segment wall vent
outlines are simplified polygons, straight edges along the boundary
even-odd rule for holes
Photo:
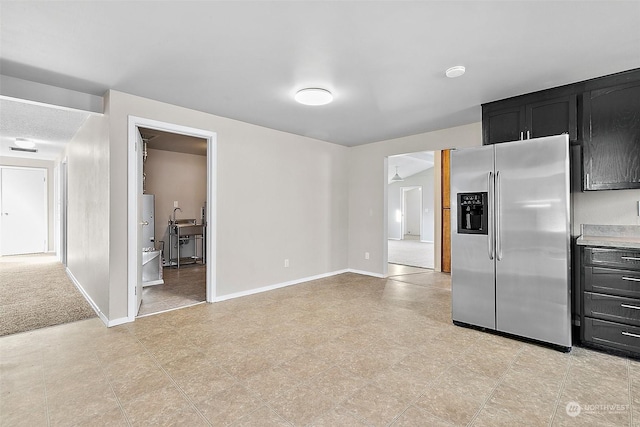
[[[37,153],[38,151],[38,149],[33,149],[14,147],[10,147],[11,151],[27,152],[32,153]]]

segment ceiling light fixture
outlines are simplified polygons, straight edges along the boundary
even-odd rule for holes
[[[333,99],[332,93],[325,89],[319,88],[306,88],[298,91],[295,95],[295,100],[300,103],[306,105],[316,106],[323,105],[330,103]]]
[[[455,66],[448,69],[447,69],[445,73],[447,77],[451,78],[455,78],[461,76],[465,73],[466,70],[464,66]]]
[[[404,181],[402,177],[399,176],[398,172],[398,168],[396,165],[396,174],[392,177],[391,181],[394,182],[399,182]]]
[[[35,147],[35,143],[32,141],[22,138],[15,138],[15,143],[18,147],[26,149],[32,149]]]

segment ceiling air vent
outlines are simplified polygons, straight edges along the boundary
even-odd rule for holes
[[[32,153],[37,153],[38,151],[38,149],[33,149],[14,147],[10,147],[11,151],[27,152]]]

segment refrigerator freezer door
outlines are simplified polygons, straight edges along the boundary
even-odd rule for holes
[[[570,312],[570,224],[568,135],[561,135],[552,137],[495,145],[496,179],[496,322],[497,330],[566,347],[571,347]]]
[[[494,163],[494,150],[492,146],[467,149],[451,151],[450,165],[451,187],[451,239],[452,319],[455,321],[488,328],[495,329],[495,292],[494,263],[490,255],[492,242],[490,234],[461,234],[458,229],[458,193],[486,192],[491,200]],[[490,230],[493,217],[488,211],[489,217]]]

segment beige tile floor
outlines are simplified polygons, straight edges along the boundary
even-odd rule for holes
[[[97,318],[0,338],[0,426],[112,425],[263,426],[549,426],[627,426],[640,424],[640,362],[575,347],[570,354],[482,332],[451,325],[449,277],[440,273],[397,270],[389,280],[348,273],[265,293],[212,304],[205,304],[138,319],[134,323],[107,329]],[[566,406],[577,410],[568,415]]]

